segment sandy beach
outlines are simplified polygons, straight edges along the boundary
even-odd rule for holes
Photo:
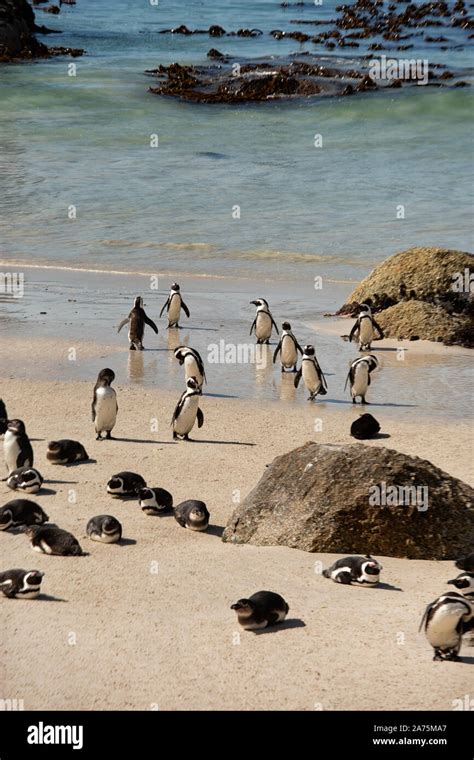
[[[417,629],[425,605],[442,592],[456,571],[451,562],[416,561],[379,557],[384,567],[382,580],[393,588],[368,589],[335,585],[316,572],[315,563],[331,564],[335,557],[278,547],[237,546],[221,543],[220,534],[235,506],[236,491],[243,500],[274,457],[309,440],[349,444],[349,425],[355,415],[351,407],[339,408],[313,404],[294,406],[203,396],[205,426],[195,433],[196,442],[172,442],[169,421],[178,393],[128,385],[117,378],[119,413],[114,442],[96,442],[89,413],[93,383],[36,382],[12,379],[1,380],[1,396],[8,401],[9,415],[25,418],[35,453],[35,464],[45,476],[47,492],[34,496],[55,523],[74,533],[90,556],[77,558],[53,557],[33,553],[25,536],[0,532],[2,563],[5,567],[36,567],[44,571],[43,598],[35,602],[1,599],[3,663],[1,668],[2,696],[24,700],[24,709],[141,709],[412,710],[453,709],[453,700],[463,698],[472,686],[473,649],[465,646],[459,663],[432,663],[432,650]],[[412,422],[391,418],[383,428],[390,438],[368,442],[426,458],[455,477],[471,482],[472,441],[468,421],[439,424],[416,418]],[[203,535],[180,529],[173,517],[145,517],[135,501],[121,502],[105,494],[107,478],[122,469],[135,469],[152,485],[169,489],[177,502],[190,497],[205,500],[211,513],[211,528]],[[239,631],[231,603],[262,588],[277,591],[286,598],[291,609],[285,626],[258,634]],[[64,436],[82,441],[94,463],[56,468],[45,461],[46,441]],[[113,514],[124,524],[124,545],[101,545],[84,538],[87,519],[101,513]],[[3,482],[0,487],[2,505],[15,496]],[[322,432],[314,433],[315,417],[323,419]],[[158,433],[150,433],[151,418],[158,418]]]

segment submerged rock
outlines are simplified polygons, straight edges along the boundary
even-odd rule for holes
[[[282,545],[307,551],[352,554],[370,553],[379,555],[437,560],[456,559],[472,550],[474,539],[474,489],[444,472],[428,461],[385,448],[355,444],[341,446],[310,442],[277,458],[269,466],[256,486],[230,518],[223,535],[223,541],[261,545]]]

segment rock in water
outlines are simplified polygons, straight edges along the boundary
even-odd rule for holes
[[[350,431],[352,436],[360,440],[365,439],[369,439],[375,436],[380,430],[380,425],[376,419],[369,413],[362,414],[362,415],[352,423]]]
[[[27,0],[0,0],[0,62],[23,58],[48,57],[48,48],[38,41],[34,35],[35,25],[35,15]]]
[[[351,294],[338,313],[354,315],[363,302],[370,305],[386,337],[401,339],[423,339],[474,348],[474,256],[469,253],[441,248],[423,248],[419,247],[398,253],[385,260],[373,270]]]
[[[223,535],[223,541],[261,545],[283,545],[307,551],[352,554],[366,554],[436,560],[456,559],[470,552],[474,543],[474,489],[437,468],[428,461],[382,447],[370,447],[362,444],[332,445],[309,442],[302,446],[276,458],[267,469],[257,485],[230,518]]]

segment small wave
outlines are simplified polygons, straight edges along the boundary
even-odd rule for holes
[[[98,243],[111,247],[131,248],[140,249],[145,249],[156,248],[166,250],[194,250],[213,251],[217,250],[217,246],[209,244],[194,242],[174,243],[150,241],[139,241],[119,239],[106,239],[98,241]]]

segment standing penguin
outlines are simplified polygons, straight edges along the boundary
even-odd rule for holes
[[[384,336],[382,329],[378,324],[373,316],[372,317],[371,308],[364,303],[349,336],[350,343],[355,336],[359,343],[359,351],[371,350],[371,342],[376,339],[374,334],[378,332],[378,339],[382,339]]]
[[[255,333],[257,340],[257,344],[269,343],[273,326],[279,336],[279,331],[270,311],[268,303],[265,299],[261,298],[249,302],[257,307],[256,315],[250,330],[250,336],[255,327]]]
[[[3,435],[7,431],[8,419],[7,411],[4,403],[2,399],[0,399],[0,435]]]
[[[176,406],[172,417],[171,424],[173,428],[173,439],[179,439],[190,440],[189,435],[197,418],[198,428],[201,428],[204,422],[204,415],[202,411],[199,407],[199,399],[202,394],[202,391],[196,378],[191,376],[186,383],[186,389],[181,396]]]
[[[265,628],[283,621],[286,617],[289,611],[289,606],[282,596],[276,593],[268,591],[259,591],[247,598],[242,598],[230,607],[237,613],[239,625],[245,630],[255,630]]]
[[[123,319],[118,328],[117,333],[127,324],[129,324],[129,331],[128,335],[130,344],[129,350],[144,350],[143,342],[143,337],[145,328],[145,324],[151,327],[156,334],[158,334],[158,329],[156,325],[146,314],[143,307],[143,297],[137,296],[134,302],[134,306],[127,318]]]
[[[164,310],[167,309],[168,321],[168,328],[179,327],[179,322],[181,310],[182,308],[188,318],[190,317],[190,312],[183,300],[180,291],[180,287],[178,283],[173,283],[168,297],[160,312],[160,318],[162,315]]]
[[[352,583],[365,584],[374,586],[379,583],[381,570],[383,569],[379,562],[374,559],[369,555],[363,556],[350,556],[337,560],[327,569],[323,570],[323,576],[332,580],[337,583],[350,585]]]
[[[6,597],[11,598],[31,599],[39,596],[42,579],[45,574],[37,570],[32,570],[26,571],[22,569],[12,569],[0,573],[0,589]]]
[[[362,404],[368,403],[365,398],[371,379],[370,375],[372,371],[378,367],[379,363],[375,356],[371,354],[354,360],[351,365],[345,383],[344,390],[346,389],[348,381],[350,382],[350,388],[353,403],[357,403],[355,398],[360,395]]]
[[[315,355],[315,348],[311,345],[306,345],[304,348],[301,367],[296,374],[294,380],[294,385],[297,389],[302,376],[305,385],[311,395],[307,399],[311,401],[315,399],[317,395],[327,395],[327,385],[326,380]]]
[[[180,365],[184,364],[185,370],[185,376],[186,380],[194,376],[202,388],[203,382],[207,382],[203,361],[197,350],[186,346],[178,346],[174,351],[175,358],[179,361]]]
[[[289,322],[283,322],[280,340],[273,356],[273,363],[275,363],[279,352],[281,352],[281,372],[285,372],[288,368],[293,372],[297,372],[297,368],[298,350],[303,356],[303,351],[297,340],[291,330],[291,326]]]
[[[15,419],[7,422],[7,430],[4,437],[4,452],[6,464],[9,474],[14,470],[24,467],[33,467],[33,452],[23,421]]]
[[[115,426],[118,407],[115,390],[110,386],[115,378],[115,373],[110,368],[105,368],[99,372],[97,381],[94,387],[92,406],[92,421],[95,422],[96,440],[101,440],[104,431],[107,439],[112,439],[111,432]]]
[[[434,650],[433,660],[437,661],[446,660],[456,660],[460,651],[463,635],[474,628],[474,603],[471,599],[456,592],[449,592],[442,595],[427,606],[420,624],[420,629],[424,629],[426,637]]]

